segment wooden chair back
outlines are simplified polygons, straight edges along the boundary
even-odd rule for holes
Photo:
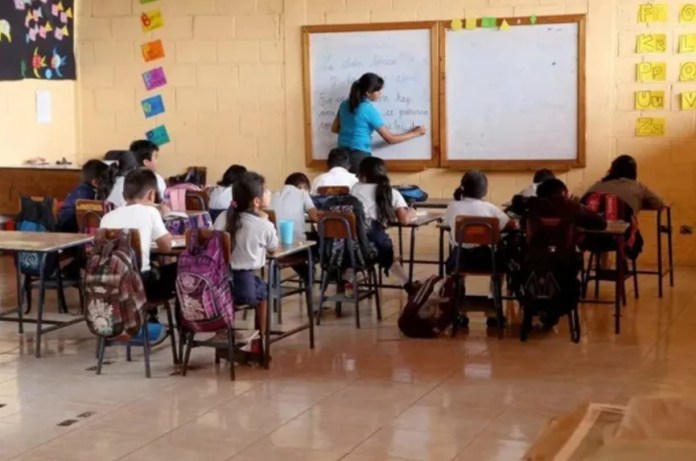
[[[318,232],[320,238],[337,239],[353,239],[357,238],[356,219],[354,213],[348,213],[319,211]]]
[[[209,197],[208,192],[204,190],[198,191],[191,190],[187,190],[185,198],[186,211],[208,211],[209,207]]]
[[[497,245],[500,239],[501,234],[498,219],[491,217],[463,216],[456,216],[455,241],[458,244]]]
[[[223,232],[223,252],[226,264],[230,264],[232,246],[231,243],[231,235],[227,232]],[[198,237],[199,243],[204,243],[212,237],[214,233],[219,231],[210,230],[206,229],[198,229]],[[186,231],[185,236],[186,246],[188,247],[192,237],[192,230],[190,229]]]
[[[318,195],[323,196],[349,195],[350,191],[349,186],[323,186],[317,189]]]
[[[97,200],[90,200],[80,199],[75,202],[78,228],[80,232],[87,233],[95,229],[98,229],[102,218],[106,212],[105,203]]]

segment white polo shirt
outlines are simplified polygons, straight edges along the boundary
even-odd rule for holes
[[[285,185],[281,191],[273,194],[271,205],[271,209],[275,210],[276,220],[278,224],[283,220],[293,221],[293,227],[294,239],[301,241],[306,240],[305,233],[306,228],[305,219],[305,214],[316,207],[315,206],[308,192],[291,185]]]
[[[485,217],[498,218],[499,224],[501,230],[505,228],[510,220],[509,216],[493,204],[484,200],[469,198],[465,198],[461,200],[450,202],[447,208],[445,218],[445,222],[452,230],[450,233],[450,243],[456,246],[455,236],[456,218],[463,215],[466,216]],[[478,246],[473,244],[466,245],[462,246],[469,248]]]
[[[365,209],[366,216],[368,220],[378,220],[378,213],[375,199],[377,184],[356,183],[351,190],[351,194],[361,201]],[[392,199],[391,204],[395,211],[401,208],[408,208],[406,201],[398,190],[392,188]]]
[[[268,220],[251,213],[242,213],[241,220],[241,227],[237,230],[234,243],[230,265],[232,270],[256,270],[265,266],[266,262],[266,255],[267,251],[273,251],[277,249],[279,244],[278,236],[275,228],[272,223]],[[228,214],[224,212],[216,219],[215,228],[219,230],[224,230],[224,223]]]
[[[316,177],[312,183],[311,192],[313,194],[318,194],[318,187],[337,186],[347,186],[350,190],[355,184],[359,182],[358,178],[343,167],[335,167],[326,172]]]

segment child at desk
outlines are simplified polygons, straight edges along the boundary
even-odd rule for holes
[[[409,224],[415,216],[414,212],[410,210],[402,195],[391,186],[384,161],[377,157],[367,157],[360,162],[359,175],[360,182],[354,185],[351,193],[363,204],[369,225],[367,237],[376,246],[378,253],[378,261],[380,268],[387,270],[394,274],[407,292],[413,291],[408,276],[401,263],[394,255],[393,243],[386,231],[389,225],[397,222],[403,225]]]
[[[97,194],[99,185],[103,180],[106,173],[109,167],[105,163],[100,160],[89,160],[82,166],[82,182],[74,189],[70,192],[59,210],[57,222],[57,231],[62,232],[75,233],[79,231],[77,222],[76,205],[77,200],[93,200],[98,199]]]
[[[137,140],[132,142],[129,150],[134,153],[140,166],[152,170],[156,177],[158,197],[155,202],[159,203],[164,197],[166,187],[166,183],[163,177],[156,173],[159,153],[159,146],[153,142],[148,140]]]
[[[211,217],[214,220],[224,211],[230,207],[233,199],[233,193],[232,189],[234,184],[239,176],[247,171],[247,168],[241,165],[236,164],[231,166],[226,170],[221,179],[210,191],[210,196],[209,205]]]
[[[312,183],[311,192],[313,195],[317,195],[319,187],[338,186],[346,186],[350,189],[358,182],[358,178],[348,170],[351,168],[350,150],[343,148],[333,148],[329,154],[327,161],[328,171],[317,176]]]
[[[116,208],[126,206],[127,202],[123,195],[124,189],[125,178],[129,172],[138,168],[138,162],[134,154],[129,151],[122,151],[115,161],[109,167],[107,184],[104,184],[104,192],[106,192],[106,201]],[[102,189],[102,185],[100,185],[100,190]]]

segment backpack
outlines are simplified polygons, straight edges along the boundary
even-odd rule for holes
[[[360,271],[376,260],[377,256],[377,250],[374,244],[369,240],[368,235],[369,224],[361,201],[352,195],[337,195],[335,196],[329,196],[319,209],[326,211],[345,213],[350,213],[355,216],[356,224],[356,263]],[[346,243],[342,240],[335,240],[327,239],[324,248],[325,265],[324,270],[339,270],[347,267],[349,258],[346,254]]]
[[[449,277],[432,276],[425,280],[417,292],[409,298],[399,317],[398,322],[399,329],[405,336],[413,338],[435,338],[453,323],[453,312],[451,300],[453,293],[453,279]]]
[[[145,290],[140,273],[135,252],[131,246],[132,231],[126,229],[120,230],[115,238],[109,238],[108,230],[100,229],[96,235],[92,252],[87,261],[85,272],[84,292],[87,309],[86,320],[88,327],[92,333],[104,338],[131,337],[139,333],[142,327],[144,319],[143,307],[146,302]]]
[[[229,270],[224,255],[224,233],[219,231],[213,231],[211,237],[202,242],[199,238],[199,230],[193,229],[190,241],[185,251],[179,256],[176,283],[176,289],[181,308],[181,313],[188,327],[194,331],[212,331],[234,326],[234,311],[232,295],[229,280]]]
[[[399,185],[393,187],[402,195],[409,206],[419,202],[424,202],[428,200],[428,195],[423,189],[416,185]]]
[[[593,192],[585,196],[582,201],[589,210],[601,215],[608,221],[614,221],[621,220],[629,223],[629,227],[626,233],[625,243],[626,249],[626,254],[630,259],[635,260],[642,252],[644,241],[638,229],[638,225],[637,218],[633,210],[615,195]],[[615,240],[611,236],[593,235],[586,236],[582,245],[583,248],[602,252],[611,251],[615,249]]]
[[[22,195],[20,205],[20,210],[17,220],[16,230],[27,232],[54,232],[56,228],[56,222],[53,210],[53,204],[54,202],[52,198],[44,198],[43,201],[37,201]],[[40,276],[40,267],[41,253],[31,252],[19,252],[17,255],[20,271],[23,274],[36,277]],[[44,275],[49,276],[55,272],[58,262],[57,253],[50,253],[46,255]]]

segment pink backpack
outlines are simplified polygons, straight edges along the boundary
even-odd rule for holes
[[[201,191],[200,187],[193,184],[183,183],[169,187],[165,191],[163,199],[170,204],[172,211],[186,211],[186,192],[190,190],[195,191]]]
[[[234,327],[234,309],[232,295],[229,280],[229,270],[224,255],[224,232],[214,231],[210,237],[202,242],[199,238],[199,230],[193,229],[187,249],[179,256],[176,284],[176,288],[181,307],[181,311],[185,326],[192,331],[214,331]]]

